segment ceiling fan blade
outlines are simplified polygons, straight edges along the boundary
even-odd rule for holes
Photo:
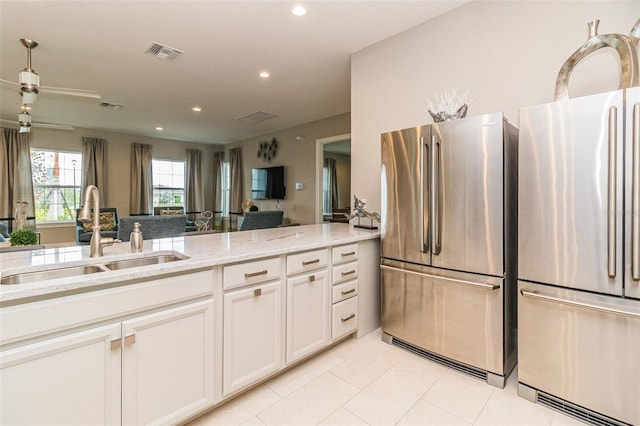
[[[20,89],[20,85],[17,83],[10,81],[2,79],[0,79],[0,84],[11,89],[19,91]]]
[[[41,86],[37,89],[44,94],[50,93],[51,94],[56,94],[70,96],[86,97],[87,98],[100,99],[101,97],[99,93],[95,91],[79,89],[63,88],[55,87]]]
[[[76,129],[72,126],[59,124],[47,123],[41,123],[33,122],[31,127],[51,129],[58,130],[62,130],[73,131]],[[19,126],[19,122],[5,119],[0,119],[0,123],[12,125]]]

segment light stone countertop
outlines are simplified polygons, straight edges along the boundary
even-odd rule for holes
[[[142,253],[131,254],[129,243],[118,243],[104,249],[104,257],[90,258],[89,246],[71,246],[0,254],[0,276],[80,265],[107,263],[111,261],[141,257],[170,252],[179,252],[190,259],[171,262],[41,281],[0,286],[0,307],[106,288],[157,276],[178,273],[220,265],[279,255],[334,245],[339,245],[379,238],[379,230],[361,230],[348,224],[330,223],[227,233],[198,235],[145,241]]]

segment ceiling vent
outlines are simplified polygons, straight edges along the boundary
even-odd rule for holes
[[[109,109],[118,110],[122,109],[124,106],[119,104],[115,104],[106,102],[103,102],[99,104],[100,107],[109,108]]]
[[[180,50],[155,42],[150,46],[145,53],[160,59],[168,61],[173,61],[182,55],[184,52]]]
[[[277,115],[262,111],[258,111],[258,112],[253,113],[246,116],[238,119],[239,121],[256,124],[273,118],[278,117]]]

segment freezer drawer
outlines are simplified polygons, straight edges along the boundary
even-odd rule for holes
[[[447,276],[430,275],[422,272],[420,267],[406,266],[409,270],[392,266],[382,265],[382,328],[383,332],[419,347],[465,364],[503,376],[505,375],[503,328],[503,280],[499,278],[449,272]],[[443,274],[433,268],[429,268],[435,274]]]
[[[520,383],[621,421],[633,424],[640,424],[640,307],[640,302],[582,292],[568,289],[562,289],[519,281],[518,308],[519,341],[518,356],[518,377]]]

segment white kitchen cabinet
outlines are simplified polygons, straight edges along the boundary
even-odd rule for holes
[[[282,280],[230,291],[224,294],[223,371],[223,395],[226,396],[265,377],[281,368],[283,364],[282,349],[283,318],[282,305]]]
[[[213,300],[206,300],[136,318],[122,322],[123,338],[123,394],[122,403],[123,425],[157,424],[174,424],[200,411],[214,402],[214,383]]]
[[[325,269],[321,271],[287,279],[287,318],[286,337],[287,365],[325,347],[330,341],[330,285],[328,271]]]
[[[7,425],[118,425],[121,421],[121,357],[119,345],[121,336],[121,324],[117,323],[52,338],[0,352],[0,424]]]

